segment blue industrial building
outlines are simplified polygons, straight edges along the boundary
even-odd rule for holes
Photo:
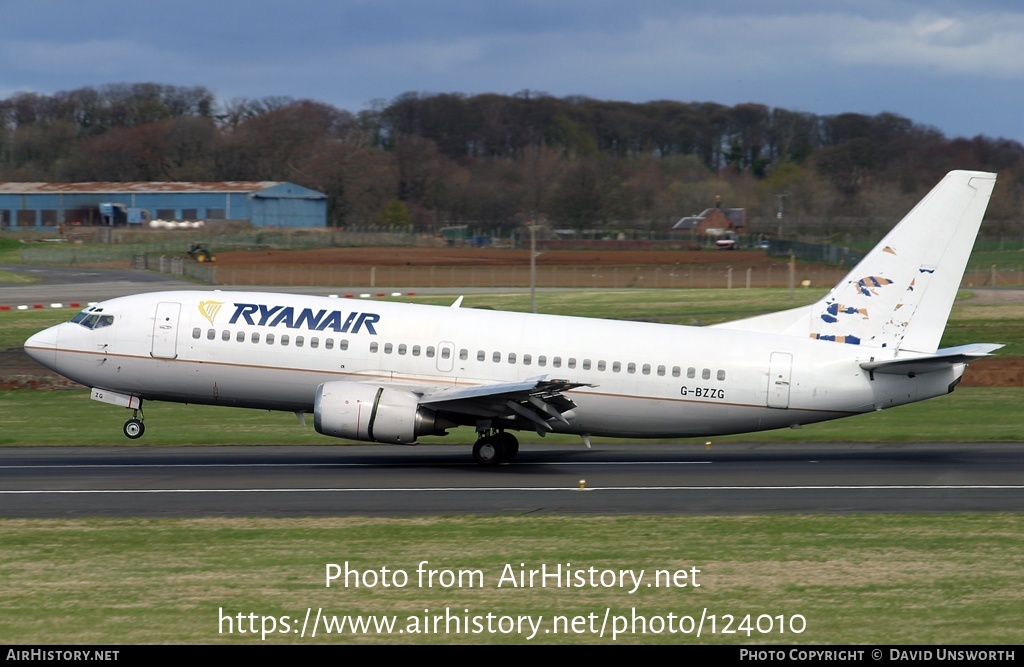
[[[145,227],[152,220],[183,221],[211,221],[220,220],[243,221],[259,227],[326,227],[327,214],[326,194],[287,182],[229,182],[32,183],[0,182],[0,230],[43,230],[61,225],[95,225]]]

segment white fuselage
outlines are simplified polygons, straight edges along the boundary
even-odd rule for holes
[[[564,423],[551,422],[557,432],[628,437],[677,437],[747,432],[816,422],[890,407],[947,393],[963,372],[963,364],[917,377],[869,374],[857,364],[869,360],[872,349],[785,335],[619,321],[269,293],[233,292],[171,292],[122,297],[97,304],[114,322],[94,329],[70,322],[53,327],[30,338],[25,347],[38,361],[87,386],[154,400],[306,412],[312,411],[317,387],[324,382],[352,381],[417,392],[440,386],[469,386],[521,381],[541,376],[588,384],[566,393],[576,404]]]

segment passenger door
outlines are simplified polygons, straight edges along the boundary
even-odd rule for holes
[[[151,356],[158,358],[173,359],[177,357],[176,347],[178,324],[181,304],[176,302],[162,302],[157,304],[153,328]]]

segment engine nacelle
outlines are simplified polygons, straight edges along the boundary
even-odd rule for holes
[[[422,435],[444,435],[443,426],[436,423],[434,411],[419,407],[417,396],[411,392],[352,382],[339,381],[321,384],[317,389],[314,407],[314,425],[317,432],[328,436],[395,444],[415,444],[416,438]]]

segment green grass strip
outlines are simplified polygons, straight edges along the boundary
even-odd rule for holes
[[[1024,612],[1024,517],[1019,515],[678,517],[496,517],[385,519],[0,520],[0,635],[7,644],[267,643],[519,643],[1020,644]],[[560,565],[595,571],[645,570],[636,592],[614,586],[590,585],[571,587],[499,584],[507,566],[514,572]],[[327,634],[321,625],[316,639],[297,633],[307,609],[334,617],[349,615],[395,617],[395,630]],[[530,640],[525,631],[459,631],[442,620],[446,612],[460,618],[485,615],[540,618],[540,631]],[[361,583],[324,585],[329,562],[361,572]],[[688,573],[672,586],[654,586],[656,570]],[[678,626],[706,614],[701,638]],[[610,636],[615,615],[631,620],[614,642]],[[418,579],[417,568],[425,560],[424,571],[435,570],[433,587]],[[597,632],[606,613],[611,617],[603,637]],[[556,634],[555,616],[567,619]],[[670,614],[676,617],[676,632],[670,632]],[[282,632],[285,615],[292,632]]]

